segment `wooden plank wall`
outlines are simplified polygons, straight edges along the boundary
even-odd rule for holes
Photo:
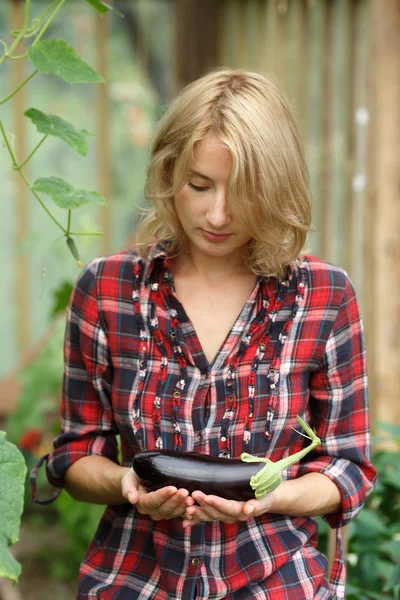
[[[305,143],[310,171],[315,231],[310,238],[310,248],[312,252],[347,269],[357,288],[361,301],[363,297],[363,239],[360,224],[363,220],[365,189],[362,178],[355,176],[365,174],[366,138],[360,131],[366,124],[367,112],[368,0],[231,0],[224,3],[220,23],[220,64],[251,69],[272,74],[284,89],[294,109]],[[361,126],[356,123],[357,110],[361,116]]]
[[[370,101],[370,141],[368,149],[368,170],[369,178],[365,236],[366,240],[366,290],[368,284],[368,296],[366,293],[367,345],[369,350],[370,378],[373,418],[382,421],[400,424],[399,382],[400,360],[400,169],[400,0],[371,0],[370,21],[370,32],[371,45],[368,90]]]

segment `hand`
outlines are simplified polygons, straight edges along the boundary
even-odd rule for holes
[[[273,491],[260,500],[252,499],[246,502],[240,502],[232,500],[228,500],[214,495],[206,495],[200,491],[193,491],[192,496],[200,506],[191,505],[186,508],[183,523],[183,527],[190,527],[204,521],[220,521],[229,524],[239,521],[245,521],[252,517],[258,516],[270,510],[274,499]]]
[[[189,496],[189,492],[184,489],[178,489],[173,486],[168,486],[152,492],[148,492],[140,485],[139,480],[132,468],[123,477],[121,481],[122,494],[130,503],[135,505],[139,513],[148,515],[155,521],[164,519],[168,520],[177,517],[181,517],[185,514],[186,508],[194,504],[194,500]]]

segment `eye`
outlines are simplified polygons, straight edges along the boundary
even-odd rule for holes
[[[192,188],[194,190],[198,192],[203,192],[207,190],[209,188],[201,186],[197,186],[190,182],[187,182],[188,186]]]

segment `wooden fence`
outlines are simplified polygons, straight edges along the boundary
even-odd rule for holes
[[[367,80],[368,38],[368,0],[309,1],[303,0],[232,0],[225,3],[221,21],[220,50],[221,62],[272,74],[282,86],[295,110],[306,147],[313,199],[313,218],[315,230],[310,240],[311,251],[318,255],[347,269],[353,280],[361,299],[363,295],[363,257],[366,180],[366,161],[368,118]]]

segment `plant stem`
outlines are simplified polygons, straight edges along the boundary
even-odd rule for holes
[[[70,234],[71,218],[71,209],[69,209],[68,212],[68,217],[67,230],[66,235],[69,236]]]
[[[60,229],[66,234],[66,230],[59,222],[50,211],[35,191],[31,189],[31,184],[27,178],[26,177],[22,170],[18,171],[23,179],[42,207],[49,216]]]
[[[45,254],[42,261],[42,265],[44,265],[45,259],[46,261],[48,255],[56,244],[63,238],[64,238],[66,234],[63,233],[52,243],[50,247]],[[43,269],[43,266],[42,267]]]
[[[30,4],[30,0],[26,0],[25,7],[24,16],[23,29],[24,33],[28,27],[29,17]]]
[[[4,139],[9,153],[11,157],[13,164],[14,167],[18,167],[16,159],[8,139],[5,131],[2,124],[1,119],[0,121],[0,129],[2,133]]]
[[[45,32],[57,14],[62,7],[65,2],[65,0],[60,0],[59,4],[58,5],[50,16],[49,18],[35,39],[32,45],[32,47],[36,46],[37,42],[38,43]]]
[[[51,3],[44,12],[39,18],[39,23],[41,24],[47,16],[53,9],[53,7],[60,1],[58,0],[53,0]]]
[[[39,18],[33,20],[33,23],[37,22],[30,27],[25,29],[23,38],[31,37],[36,34],[41,25],[47,16],[55,6],[59,0],[53,0],[53,1]],[[12,56],[8,50],[6,58],[7,57],[13,60],[19,60],[25,58],[29,55],[28,51],[23,54],[15,56]],[[20,32],[16,31],[18,36]]]
[[[8,53],[5,53],[3,57],[1,57],[0,62],[0,66],[4,61],[6,57],[13,52],[23,38],[27,28],[28,27],[30,0],[26,0],[24,15],[24,21],[23,26],[21,30],[12,44],[8,50]]]
[[[0,39],[0,43],[4,46],[4,53],[0,60],[1,61],[0,64],[8,54],[8,48],[6,44],[3,40]]]
[[[11,94],[1,101],[0,100],[0,105],[3,104],[13,97],[31,78],[39,72],[37,68],[36,70],[23,81]]]
[[[27,178],[26,177],[22,170],[18,171],[25,182],[26,184],[37,199],[42,207],[49,216],[60,229],[65,233],[67,233],[65,229],[54,216],[46,206],[44,203],[35,191],[31,189],[31,184]]]
[[[41,140],[30,154],[21,164],[16,167],[14,165],[13,168],[15,170],[20,170],[23,166],[27,165],[26,164],[31,158],[42,144],[46,139],[48,136],[48,134],[46,134]]]
[[[66,230],[58,221],[53,215],[35,191],[31,189],[31,185],[29,181],[26,177],[22,170],[18,166],[17,161],[8,139],[1,120],[0,121],[0,129],[6,144],[7,148],[12,160],[14,166],[27,185],[31,190],[31,191],[35,196],[45,211],[49,216],[62,231],[66,234]]]
[[[104,233],[102,232],[69,232],[70,237],[71,236],[73,235],[75,236],[80,235],[89,236],[93,236],[104,235]]]

